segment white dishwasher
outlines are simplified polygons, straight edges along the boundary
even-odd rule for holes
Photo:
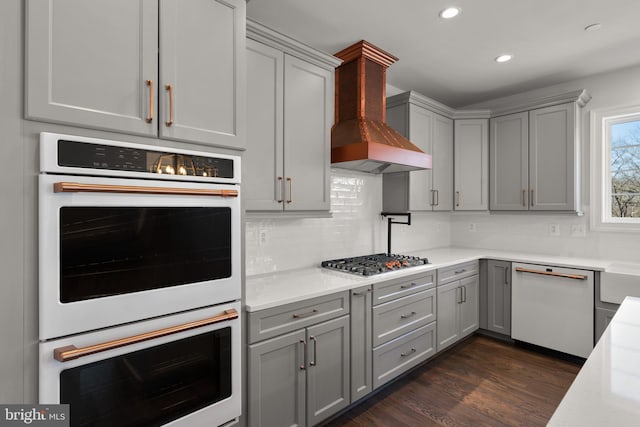
[[[512,263],[512,338],[514,339],[586,358],[593,348],[594,302],[594,275],[593,271],[564,268],[554,266],[517,263]]]

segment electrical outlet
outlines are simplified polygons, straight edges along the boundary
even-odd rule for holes
[[[552,236],[560,236],[560,228],[559,224],[551,223],[553,224],[549,224],[549,235]]]
[[[268,241],[268,234],[266,230],[260,230],[259,233],[259,237],[258,244],[259,246],[266,245]]]
[[[475,223],[469,223],[468,226],[468,231],[471,232],[476,232],[477,230],[477,224]]]
[[[586,236],[586,232],[585,225],[583,224],[572,224],[571,227],[571,236],[574,237],[584,237]]]

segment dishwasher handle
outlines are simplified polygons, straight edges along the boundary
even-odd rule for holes
[[[573,279],[578,280],[585,280],[589,277],[585,275],[572,274],[560,273],[530,269],[520,267],[516,267],[515,270],[517,272],[535,274],[551,276],[558,277]]]

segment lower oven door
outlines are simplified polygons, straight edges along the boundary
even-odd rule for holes
[[[239,417],[241,413],[240,352],[240,303],[236,302],[45,342],[40,343],[40,378],[39,401],[43,404],[65,403],[70,405],[71,426],[157,426],[166,425],[217,426]]]

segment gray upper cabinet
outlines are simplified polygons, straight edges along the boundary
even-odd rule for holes
[[[340,63],[338,59],[314,50],[254,22],[247,20],[247,120],[248,126],[247,149],[244,155],[243,177],[245,206],[248,211],[283,212],[303,212],[328,211],[330,207],[330,134],[333,116],[334,67]]]
[[[528,112],[523,112],[490,119],[490,210],[527,210],[529,206],[529,196],[528,189],[529,185],[528,164],[529,139],[528,126]]]
[[[563,96],[562,100],[570,101],[493,118],[490,125],[491,140],[490,151],[490,209],[498,211],[557,211],[580,212],[579,164],[580,160],[579,139],[579,107],[585,105],[590,98],[583,90]]]
[[[27,1],[27,49],[25,118],[127,133],[173,139],[237,149],[243,148],[245,137],[245,0],[201,0],[184,3],[177,0],[103,0],[88,2],[80,0]]]
[[[386,122],[426,153],[432,155],[433,162],[432,169],[383,175],[384,187],[383,209],[387,211],[451,211],[453,206],[453,120],[430,110],[429,106],[435,102],[414,92],[407,92],[387,99]]]
[[[488,199],[488,120],[484,119],[456,119],[454,126],[454,210],[458,211],[481,210],[488,210]]]
[[[87,2],[83,0],[33,0],[26,3],[26,82],[25,118],[151,136],[157,135],[158,51],[158,0],[108,0]]]
[[[533,110],[529,112],[529,172],[530,210],[576,211],[580,209],[576,195],[578,174],[576,174],[577,164],[577,145],[576,138],[577,108],[574,102],[550,107]]]
[[[186,2],[178,0],[160,0],[160,108],[161,112],[160,137],[239,149],[245,146],[245,10],[246,0],[202,0]]]

